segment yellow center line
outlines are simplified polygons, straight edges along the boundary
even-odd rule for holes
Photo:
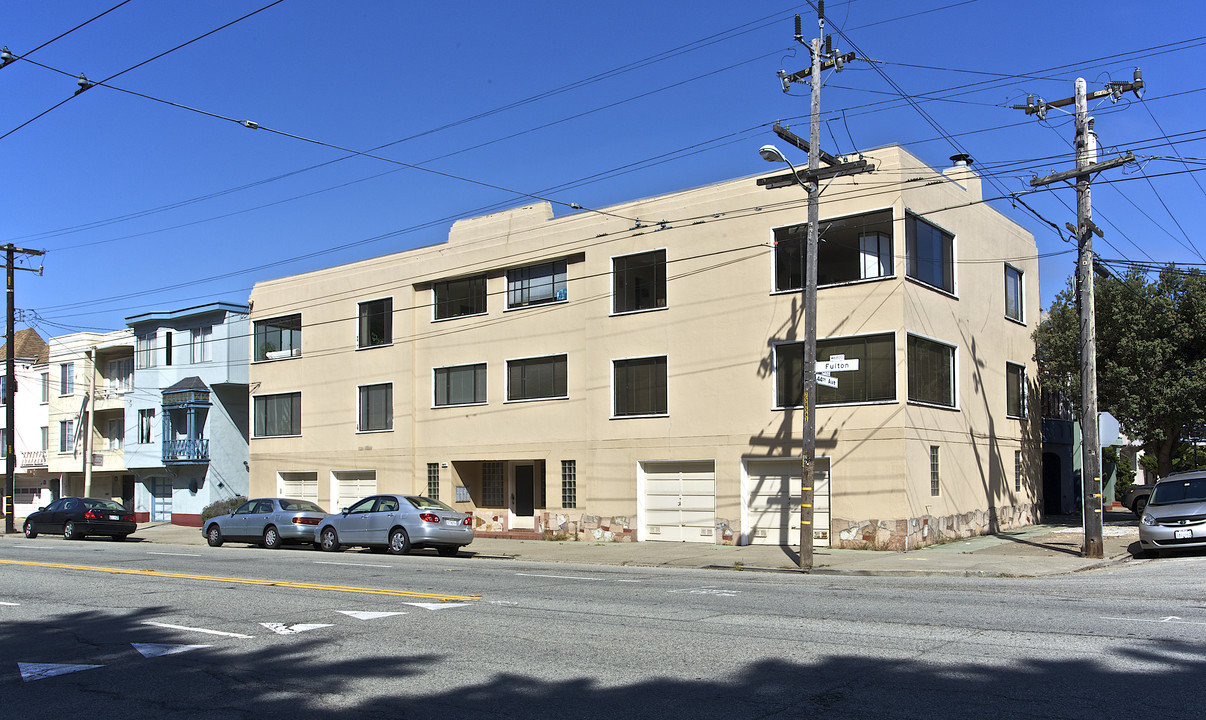
[[[0,560],[0,564],[17,565],[61,569],[94,571],[115,574],[122,574],[245,584],[302,589],[309,589],[406,597],[445,601],[469,601],[482,598],[480,594],[465,596],[350,586],[343,586],[312,583],[227,577],[164,572],[147,569],[135,570],[120,568],[9,560]]]

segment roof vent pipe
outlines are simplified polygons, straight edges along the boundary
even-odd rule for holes
[[[950,156],[951,161],[955,167],[969,167],[974,161],[971,154],[961,153]]]

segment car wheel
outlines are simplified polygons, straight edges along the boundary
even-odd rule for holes
[[[212,547],[220,547],[224,541],[220,527],[216,524],[211,524],[207,530],[206,537],[208,545]]]
[[[64,526],[63,534],[65,539],[70,540],[75,540],[80,539],[83,537],[76,527],[74,521],[67,521]]]
[[[1142,516],[1148,502],[1149,497],[1143,496],[1135,500],[1132,510],[1138,516]]]
[[[327,527],[322,532],[320,536],[320,546],[323,551],[332,552],[340,550],[340,546],[335,528]]]
[[[115,535],[111,536],[113,541],[123,541],[127,539],[127,535],[123,534],[118,534],[120,535]]]
[[[23,527],[23,532],[25,537],[31,539],[36,538],[38,534],[31,523],[27,520]]]
[[[263,535],[262,542],[263,547],[267,549],[276,549],[283,545],[276,526],[268,526],[265,530]]]
[[[457,546],[437,546],[437,551],[440,556],[447,557],[457,556],[460,548]]]
[[[392,530],[389,536],[389,542],[388,549],[391,554],[399,555],[408,554],[411,548],[411,544],[408,535],[404,529],[400,527]]]

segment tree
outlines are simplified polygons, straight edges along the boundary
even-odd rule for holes
[[[1127,436],[1141,442],[1147,452],[1156,457],[1160,476],[1172,472],[1174,452],[1186,438],[1200,437],[1206,427],[1206,278],[1200,270],[1183,271],[1168,265],[1153,283],[1142,272],[1133,269],[1123,278],[1100,278],[1095,284],[1098,396],[1099,408],[1114,414]],[[1075,288],[1070,284],[1058,295],[1035,333],[1040,388],[1051,394],[1064,394],[1079,411],[1081,398],[1080,385],[1079,324]]]

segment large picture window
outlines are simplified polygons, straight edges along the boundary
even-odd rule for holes
[[[378,431],[391,430],[393,421],[392,383],[360,386],[358,390],[358,431]]]
[[[817,385],[816,404],[821,405],[867,402],[895,401],[896,397],[895,364],[895,338],[891,332],[877,335],[819,340],[817,344],[817,361],[822,362],[841,356],[848,360],[858,360],[859,369],[833,373],[838,382],[838,388]],[[800,407],[803,403],[803,373],[804,343],[785,343],[776,346],[776,407]]]
[[[1007,362],[1006,367],[1006,388],[1007,416],[1014,418],[1021,418],[1025,416],[1026,408],[1026,387],[1025,366]]]
[[[486,296],[486,277],[481,275],[467,278],[438,282],[434,284],[433,289],[435,305],[434,316],[436,320],[482,314],[487,311]]]
[[[255,361],[274,360],[301,356],[301,314],[295,314],[256,322],[255,326]]]
[[[436,407],[457,405],[482,404],[487,401],[486,386],[486,363],[452,367],[436,368],[434,372],[435,391],[434,399]]]
[[[360,303],[358,313],[358,348],[376,347],[392,343],[392,298],[376,300]]]
[[[1007,318],[1024,323],[1022,293],[1022,271],[1010,265],[1005,265],[1005,314]]]
[[[293,436],[301,434],[301,392],[280,394],[254,397],[254,433],[255,437]]]
[[[856,216],[821,221],[820,226],[817,277],[818,286],[831,285],[893,276],[892,217],[890,210]],[[775,291],[801,290],[804,286],[805,254],[808,225],[801,225],[775,229]]]
[[[562,301],[567,300],[567,262],[563,260],[511,269],[507,273],[507,308],[516,308]]]
[[[668,413],[667,372],[667,357],[655,357],[619,360],[614,361],[614,416],[635,416],[664,415]]]
[[[567,397],[567,355],[557,355],[544,357],[513,360],[507,362],[507,400],[512,401],[559,398]]]
[[[613,258],[613,310],[616,314],[663,308],[667,306],[666,286],[667,282],[666,269],[666,250],[658,250],[649,252]]]
[[[907,354],[908,370],[908,401],[948,407],[955,407],[955,348],[950,345],[911,335],[908,338]]]
[[[151,368],[155,367],[158,363],[156,340],[156,334],[153,330],[152,332],[138,335],[135,340],[135,351],[136,367],[140,369]]]
[[[195,364],[212,361],[213,326],[202,326],[204,327],[195,328],[190,331],[190,361]]]
[[[953,236],[913,214],[906,217],[906,255],[907,273],[909,277],[949,293],[954,293],[954,259]]]

